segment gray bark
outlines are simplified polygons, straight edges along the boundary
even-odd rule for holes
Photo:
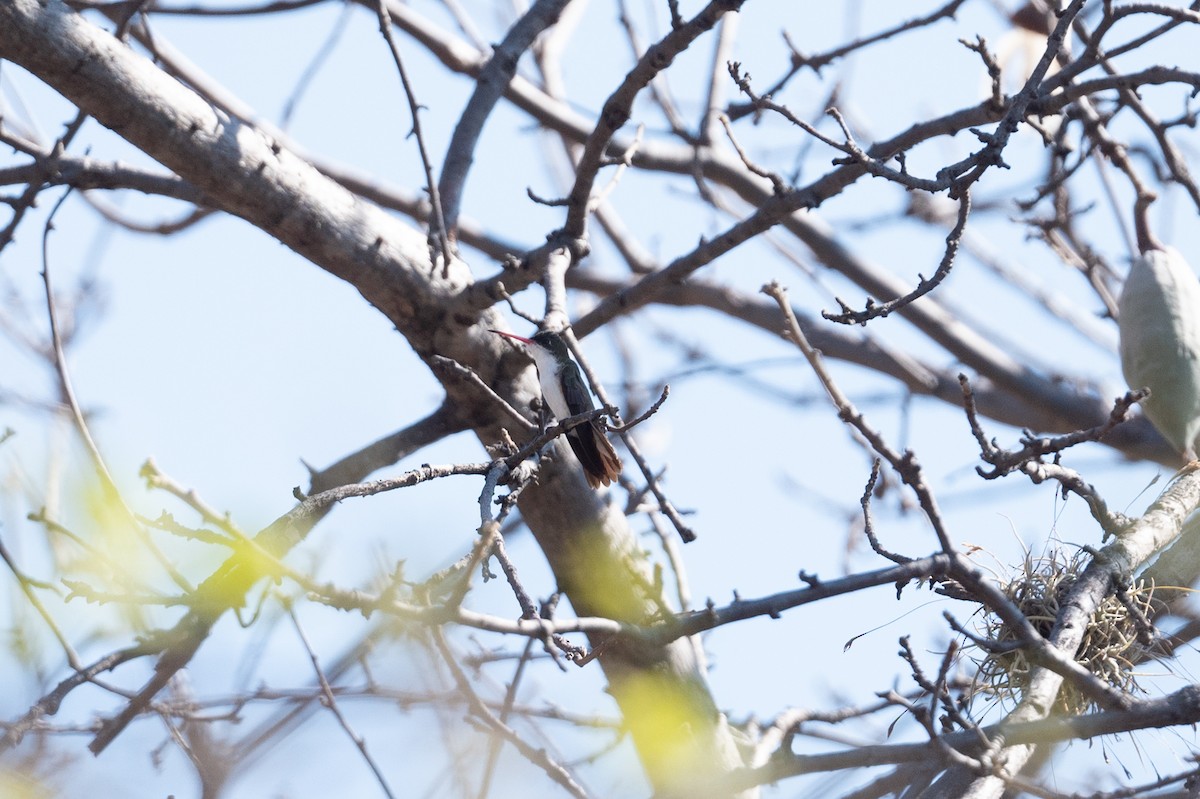
[[[24,67],[101,123],[196,187],[220,210],[246,220],[321,268],[351,284],[396,327],[425,362],[442,355],[469,367],[515,407],[525,409],[538,390],[532,368],[504,355],[500,342],[486,330],[503,322],[493,310],[474,312],[455,305],[475,279],[465,262],[432,269],[426,236],[327,178],[305,160],[246,121],[228,116],[58,0],[8,0],[0,5],[0,57]],[[730,732],[709,691],[697,646],[686,638],[658,648],[607,641],[599,660],[628,724],[652,784],[660,795],[703,795],[712,778],[740,764]],[[578,614],[602,615],[633,622],[646,621],[666,607],[662,596],[650,594],[651,578],[624,517],[589,489],[581,472],[550,465],[521,499],[521,511]],[[499,440],[500,422],[492,403],[469,384],[436,370],[457,413],[469,421],[483,443]],[[562,448],[557,464],[569,462]]]

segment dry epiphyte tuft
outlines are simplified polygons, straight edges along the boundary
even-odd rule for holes
[[[1143,644],[1146,619],[1153,618],[1153,586],[1140,581],[1125,592],[1128,605],[1115,595],[1107,597],[1090,620],[1076,655],[1077,662],[1106,683],[1122,691],[1138,691],[1133,667],[1152,653],[1152,645]],[[1037,558],[1027,554],[1019,573],[1000,588],[1044,637],[1049,635],[1065,598],[1089,559],[1082,551],[1070,556],[1058,550]],[[1033,666],[1023,647],[989,654],[977,662],[977,692],[1014,702],[1020,699],[1028,685]],[[1092,701],[1068,679],[1061,688],[1055,710],[1076,715],[1088,709]],[[1015,642],[1019,636],[997,616],[987,612],[982,618],[982,635],[1001,644]]]

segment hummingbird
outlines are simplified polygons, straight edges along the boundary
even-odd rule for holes
[[[492,332],[524,344],[537,369],[543,400],[557,419],[561,420],[596,409],[591,394],[578,366],[571,357],[567,345],[557,333],[547,330],[540,331],[529,338],[493,329]],[[575,427],[565,434],[568,443],[583,467],[588,484],[593,488],[612,483],[620,474],[622,467],[620,459],[606,436],[602,423],[597,417]]]

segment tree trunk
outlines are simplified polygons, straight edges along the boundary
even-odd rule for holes
[[[318,172],[313,166],[248,123],[229,116],[57,0],[7,0],[0,4],[0,56],[27,69],[104,125],[196,187],[211,206],[244,219],[325,270],[350,283],[397,327],[424,361],[443,355],[469,367],[515,407],[526,408],[538,389],[532,369],[504,358],[500,342],[486,330],[501,323],[493,310],[475,311],[459,301],[474,279],[465,262],[432,268],[426,237]],[[602,648],[599,660],[630,730],[648,777],[658,795],[698,796],[715,776],[741,764],[731,734],[710,693],[697,644],[683,638],[663,647],[633,646],[621,641],[591,641]],[[521,512],[547,557],[559,584],[579,615],[601,615],[638,624],[657,617],[665,607],[624,517],[590,490],[579,471],[545,464],[537,484],[521,494]],[[474,387],[435,368],[455,409],[485,444],[499,440],[500,425],[493,404]]]

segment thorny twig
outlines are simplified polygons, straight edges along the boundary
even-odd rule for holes
[[[646,418],[646,414],[628,425],[624,425],[619,415],[609,414],[615,423],[614,428],[619,431],[627,449],[634,460],[659,504],[659,508],[676,529],[684,542],[689,543],[695,540],[696,534],[683,520],[679,512],[667,497],[661,486],[658,476],[642,453],[635,439],[624,431]],[[572,350],[596,395],[607,406],[612,407],[602,386],[591,369],[588,361],[582,354],[574,335],[569,328],[564,333],[564,339]],[[651,413],[665,401],[668,392],[666,386],[657,404],[647,413]]]
[[[783,335],[797,345],[806,358],[837,410],[839,418],[866,438],[872,448],[896,470],[905,484],[913,490],[932,527],[944,552],[952,554],[957,550],[951,542],[935,498],[924,479],[920,466],[911,450],[900,454],[890,446],[880,433],[870,426],[833,380],[828,372],[820,355],[811,345],[797,321],[787,297],[786,289],[776,281],[762,287],[763,293],[773,298],[784,315],[785,327]]]
[[[993,468],[976,467],[976,472],[985,479],[992,480],[1017,471],[1023,472],[1036,484],[1051,478],[1060,483],[1064,492],[1069,491],[1077,494],[1086,502],[1093,516],[1101,525],[1107,535],[1116,533],[1125,525],[1125,519],[1109,511],[1106,503],[1093,486],[1085,482],[1078,473],[1061,465],[1058,460],[1064,450],[1084,442],[1098,442],[1116,426],[1126,420],[1130,409],[1148,395],[1145,390],[1131,391],[1116,400],[1109,417],[1102,425],[1060,436],[1050,437],[1036,436],[1028,430],[1022,433],[1020,450],[1003,450],[985,434],[975,406],[973,393],[967,375],[960,374],[959,378],[965,410],[971,430],[980,448],[980,457]],[[1043,461],[1048,454],[1056,457],[1050,465]]]
[[[627,432],[644,422],[652,416],[659,410],[670,394],[670,385],[664,385],[659,397],[647,410],[632,420],[621,425],[611,424],[606,425],[608,430],[612,432],[621,433]]]
[[[871,511],[871,501],[880,475],[881,461],[877,456],[873,461],[871,473],[860,500],[860,504],[862,508],[864,525],[863,530],[873,551],[897,564],[912,562],[912,558],[891,552],[882,547],[875,532],[873,517]]]
[[[481,720],[488,728],[510,743],[530,762],[541,769],[572,796],[582,799],[587,799],[587,792],[576,783],[569,771],[555,760],[544,749],[536,749],[524,741],[514,730],[495,715],[481,699],[460,667],[441,630],[432,626],[429,633],[456,685],[474,716]]]
[[[738,10],[745,0],[712,0],[690,20],[673,28],[665,37],[648,48],[646,52],[615,91],[606,99],[595,126],[587,137],[577,160],[575,183],[569,194],[570,205],[563,229],[569,238],[580,239],[586,235],[586,224],[592,191],[600,168],[605,165],[604,155],[612,138],[629,118],[635,100],[646,86],[698,38],[712,28],[725,13]]]
[[[934,530],[942,550],[950,559],[949,576],[1000,617],[1028,649],[1030,658],[1050,671],[1074,681],[1079,688],[1102,707],[1124,707],[1129,703],[1126,695],[1101,681],[1041,635],[1020,610],[996,585],[986,579],[972,563],[961,555],[951,542],[935,498],[912,451],[908,451],[901,455],[893,450],[878,432],[869,426],[825,370],[820,356],[808,343],[793,314],[784,289],[776,282],[764,287],[763,291],[776,300],[784,314],[787,325],[785,335],[800,347],[838,410],[840,419],[858,430],[879,454],[895,468],[904,483],[912,489]]]
[[[822,316],[827,320],[843,324],[864,324],[871,319],[883,317],[910,304],[939,286],[949,275],[954,264],[970,212],[971,202],[969,188],[964,187],[959,194],[959,205],[957,222],[947,236],[943,256],[933,276],[927,279],[922,275],[918,275],[919,281],[917,286],[909,293],[881,304],[869,299],[864,310],[856,311],[839,298],[835,298],[843,311],[837,315],[822,311]]]
[[[944,740],[942,731],[935,724],[939,705],[947,710],[950,718],[959,722],[967,730],[978,730],[976,725],[963,717],[955,707],[946,687],[948,673],[954,662],[954,656],[957,652],[956,644],[951,643],[943,657],[937,680],[930,680],[921,667],[909,644],[909,636],[900,638],[900,656],[908,664],[914,680],[927,696],[928,706],[924,707],[914,702],[904,704],[925,730],[930,740],[946,760],[978,770],[982,764],[974,758],[964,754]],[[981,742],[986,746],[988,742],[985,736]]]
[[[387,6],[388,0],[376,0],[375,4],[381,32],[393,57],[407,100],[412,120],[412,133],[416,140],[426,180],[426,186],[429,193],[433,216],[430,226],[430,237],[443,260],[442,275],[448,277],[453,255],[451,240],[447,229],[439,191],[422,131],[419,115],[420,105],[417,100],[402,59],[399,48],[391,29],[392,23]],[[430,260],[435,266],[438,259],[434,256]]]
[[[793,45],[790,37],[785,32],[784,39],[792,52],[790,70],[763,94],[769,96],[778,95],[790,80],[805,67],[818,73],[827,65],[856,51],[893,37],[904,32],[927,26],[941,19],[953,17],[965,0],[951,0],[947,4],[925,16],[914,18],[874,34],[868,35],[823,53],[811,55],[802,53]],[[739,119],[756,110],[754,103],[731,107],[728,115],[733,119]]]
[[[308,656],[318,681],[321,693],[321,704],[330,710],[340,726],[356,747],[367,764],[384,794],[390,799],[394,799],[395,795],[375,759],[368,750],[367,744],[364,738],[354,730],[338,705],[335,695],[316,654],[298,618],[290,601],[285,601],[284,606],[300,641]]]
[[[463,193],[478,142],[485,124],[515,73],[522,54],[532,45],[537,36],[556,23],[568,0],[538,0],[512,25],[501,42],[495,46],[489,59],[478,75],[472,95],[458,120],[448,146],[436,194],[431,193],[432,198],[442,197],[444,234],[450,242],[455,240]]]

